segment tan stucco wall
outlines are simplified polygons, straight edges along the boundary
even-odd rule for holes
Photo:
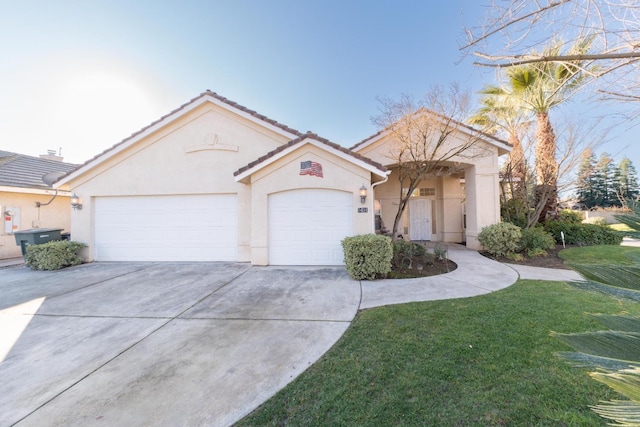
[[[477,235],[482,228],[500,221],[498,147],[483,141],[477,141],[468,153],[452,158],[448,163],[464,171],[465,185],[461,185],[459,176],[445,176],[423,181],[420,187],[436,187],[436,196],[428,197],[434,204],[432,222],[432,241],[461,242],[466,240],[467,246],[474,249],[482,249],[477,240]],[[374,197],[381,201],[382,217],[386,228],[391,231],[399,200],[400,188],[396,169],[389,178],[388,182],[376,187]],[[389,154],[394,144],[392,135],[383,134],[376,141],[356,149],[357,152],[391,168],[398,162]],[[448,142],[449,147],[464,143],[469,136],[459,131]],[[463,229],[463,203],[466,204],[467,229]],[[405,224],[409,223],[410,214],[408,207],[405,213]],[[405,232],[401,226],[399,233]]]
[[[328,189],[348,192],[353,194],[353,235],[373,233],[373,200],[371,196],[371,172],[359,167],[348,161],[307,143],[286,156],[251,175],[251,193],[252,223],[253,237],[251,243],[252,250],[251,263],[257,265],[267,265],[269,260],[268,253],[268,199],[270,194],[291,190],[304,189]],[[323,178],[299,174],[301,161],[309,160],[322,163],[323,173]],[[368,188],[369,194],[365,205],[361,204],[359,190],[362,185]],[[358,207],[367,207],[368,213],[358,213]]]
[[[460,242],[464,240],[463,233],[462,204],[464,196],[459,177],[440,177],[432,179],[424,180],[418,188],[435,188],[435,196],[417,197],[431,200],[432,206],[431,229],[432,235],[431,240],[445,242]],[[387,230],[392,231],[394,219],[398,209],[400,193],[400,183],[397,177],[397,169],[393,169],[387,182],[375,187],[374,198],[380,202],[382,220]],[[408,206],[404,214],[404,221],[400,223],[399,233],[408,239],[409,227],[411,215],[410,209]]]
[[[35,228],[62,228],[64,232],[70,232],[71,228],[70,219],[71,209],[69,196],[59,195],[48,205],[37,208],[35,202],[46,203],[54,196],[55,192],[51,190],[50,194],[27,194],[25,193],[4,191],[0,193],[0,206],[3,214],[7,207],[16,207],[20,209],[20,230]],[[0,229],[0,259],[18,257],[22,256],[20,247],[16,245],[15,236],[12,234],[4,233],[4,221]]]
[[[250,192],[246,186],[235,182],[234,171],[288,141],[289,137],[272,131],[216,105],[207,102],[163,127],[69,182],[69,189],[77,193],[84,206],[83,210],[73,212],[72,219],[74,238],[90,246],[83,254],[89,260],[94,259],[93,246],[93,209],[95,197],[127,195],[219,194],[238,194],[238,261],[250,261],[251,223],[251,201]],[[214,141],[221,145],[211,146]]]

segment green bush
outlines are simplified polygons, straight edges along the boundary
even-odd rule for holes
[[[507,256],[516,252],[519,250],[520,241],[522,236],[520,227],[507,222],[497,223],[483,228],[478,235],[478,240],[489,253],[496,256]]]
[[[392,265],[393,267],[398,268],[402,267],[404,260],[408,260],[407,264],[410,265],[412,257],[421,257],[425,255],[426,251],[425,247],[419,244],[419,243],[402,240],[397,241],[392,243],[393,248]]]
[[[558,221],[547,221],[544,226],[546,231],[550,233],[558,244],[562,243],[561,232],[565,233],[564,234],[566,244],[582,246],[603,245],[618,245],[622,242],[623,234],[608,227],[589,224],[579,224],[565,223]]]
[[[501,204],[501,215],[502,221],[511,223],[518,226],[522,228],[526,227],[528,220],[528,215],[529,209],[525,201],[518,199],[511,199]]]
[[[546,250],[554,248],[556,243],[553,237],[543,229],[538,227],[521,230],[521,238],[519,251],[525,253],[529,257],[534,257],[544,255],[546,255]]]
[[[589,217],[591,218],[587,218],[582,221],[583,224],[591,224],[601,226],[606,226],[608,225],[606,219],[602,217]]]
[[[558,214],[558,221],[565,223],[578,224],[582,223],[584,217],[582,212],[578,211],[568,210],[561,210]]]
[[[391,271],[391,261],[393,254],[393,249],[390,237],[379,235],[370,234],[348,237],[344,238],[341,243],[344,251],[344,259],[347,271],[352,278],[356,280],[372,280],[376,278],[383,277]]]
[[[27,246],[25,258],[25,264],[33,270],[58,270],[70,266],[78,265],[83,263],[83,259],[79,256],[79,252],[85,245],[79,242],[67,241],[52,241],[47,243]]]

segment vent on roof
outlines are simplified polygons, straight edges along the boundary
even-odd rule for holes
[[[43,154],[39,156],[40,158],[62,162],[63,161],[63,157],[61,155],[61,147],[60,150],[59,154],[56,153],[56,150],[50,150],[52,149],[47,150],[47,154]]]

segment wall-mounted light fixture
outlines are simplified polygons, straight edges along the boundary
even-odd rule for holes
[[[72,208],[75,210],[82,210],[83,205],[80,202],[80,200],[79,195],[78,197],[76,193],[73,193],[70,200]]]
[[[363,184],[361,187],[359,192],[360,196],[361,204],[365,204],[365,203],[367,196],[367,189]]]

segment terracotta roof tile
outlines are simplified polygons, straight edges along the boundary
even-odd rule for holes
[[[273,157],[279,153],[288,149],[308,138],[313,139],[339,151],[377,168],[382,171],[386,171],[388,170],[385,166],[355,152],[350,149],[330,141],[324,138],[320,137],[316,134],[308,131],[308,132],[269,152],[265,155],[250,163],[234,172],[234,176],[237,176]]]

